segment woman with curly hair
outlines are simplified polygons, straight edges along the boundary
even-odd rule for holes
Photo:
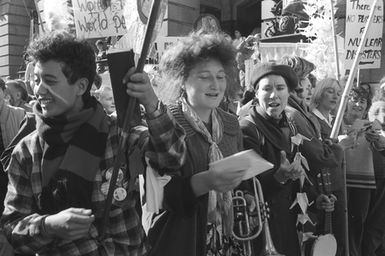
[[[160,63],[160,73],[164,82],[158,96],[165,102],[169,103],[169,107],[176,120],[183,128],[186,134],[185,141],[188,151],[183,166],[176,170],[158,170],[160,175],[168,174],[171,178],[164,188],[163,210],[158,214],[154,214],[150,220],[150,228],[148,232],[149,241],[152,248],[149,255],[187,256],[216,255],[240,255],[231,237],[233,217],[231,190],[238,186],[242,180],[243,170],[228,172],[209,167],[210,163],[235,153],[242,149],[242,137],[237,117],[222,110],[219,106],[226,93],[230,94],[234,92],[233,88],[235,84],[229,83],[228,75],[233,74],[235,66],[235,50],[231,43],[221,34],[192,34],[173,45],[163,56]]]

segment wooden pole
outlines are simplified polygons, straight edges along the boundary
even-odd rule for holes
[[[137,102],[135,98],[131,97],[128,103],[127,109],[125,113],[123,125],[121,134],[121,138],[119,142],[118,153],[113,165],[113,169],[110,181],[108,193],[106,198],[100,235],[99,239],[102,240],[104,239],[106,228],[108,224],[109,218],[109,214],[113,198],[113,193],[115,189],[118,176],[119,169],[121,165],[125,159],[124,153],[126,148],[127,141],[131,124],[130,123],[133,118],[134,112]],[[147,23],[146,28],[145,36],[141,52],[135,72],[142,72],[144,67],[145,63],[149,50],[154,31],[162,0],[153,0],[150,13],[150,16]]]
[[[36,10],[38,17],[39,22],[41,27],[42,32],[45,33],[45,31],[43,23],[41,16],[41,14],[37,0],[34,0]]]
[[[333,44],[335,57],[336,65],[336,79],[339,80],[340,80],[340,73],[339,62],[338,49],[336,33],[335,28],[335,24],[334,9],[334,5],[333,0],[330,0],[331,10],[331,20],[333,39]]]
[[[332,131],[330,136],[332,139],[336,139],[341,125],[345,109],[347,104],[349,93],[353,85],[354,77],[355,74],[359,63],[360,58],[360,54],[362,50],[364,43],[366,37],[370,26],[370,24],[373,18],[376,4],[378,0],[374,0],[373,4],[372,4],[369,16],[367,20],[363,34],[358,48],[357,53],[355,56],[352,67],[350,70],[349,76],[346,84],[344,90],[338,110],[335,122],[333,126]]]

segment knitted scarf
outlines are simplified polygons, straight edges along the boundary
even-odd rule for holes
[[[43,117],[40,104],[35,104],[33,110],[36,115],[37,129],[39,136],[43,141],[41,172],[42,174],[42,192],[38,201],[38,207],[42,213],[53,214],[70,207],[86,208],[91,209],[91,203],[93,184],[99,165],[100,161],[104,155],[108,133],[108,122],[102,107],[93,96],[86,103],[84,107],[80,112],[72,114],[66,117],[62,116],[51,118]]]
[[[183,97],[181,100],[183,115],[196,132],[200,133],[207,141],[210,145],[209,150],[209,161],[213,162],[223,158],[221,151],[218,146],[218,144],[221,140],[223,136],[223,124],[218,112],[214,109],[211,115],[212,127],[212,135],[207,129],[203,122],[196,113],[186,101]],[[232,231],[233,223],[232,198],[231,191],[224,193],[213,191],[209,191],[208,208],[208,222],[213,223],[219,226],[223,225],[223,233],[228,236],[230,236]]]

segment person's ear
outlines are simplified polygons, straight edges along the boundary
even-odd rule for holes
[[[77,95],[81,96],[82,95],[86,92],[87,88],[88,88],[89,82],[87,78],[80,78],[76,83],[77,89],[78,87]]]

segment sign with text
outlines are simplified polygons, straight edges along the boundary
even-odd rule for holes
[[[374,0],[346,0],[346,19],[345,42],[345,69],[351,69],[355,56],[357,53],[365,27]],[[383,22],[384,19],[383,14],[383,1],[381,0],[376,3],[373,19],[370,22],[368,33],[366,38],[365,38],[362,50],[360,54],[359,67],[361,69],[367,69],[380,68],[381,57]]]
[[[125,19],[123,14],[123,10],[125,5],[125,0],[111,0],[111,5],[104,9],[101,5],[99,0],[72,0],[73,7],[74,13],[75,25],[77,37],[84,38],[97,38],[104,37],[121,35],[126,33],[126,24]]]
[[[162,36],[158,36],[155,41],[157,52],[159,55],[159,60],[163,54],[170,46],[178,41],[184,37],[167,36],[169,37]]]

